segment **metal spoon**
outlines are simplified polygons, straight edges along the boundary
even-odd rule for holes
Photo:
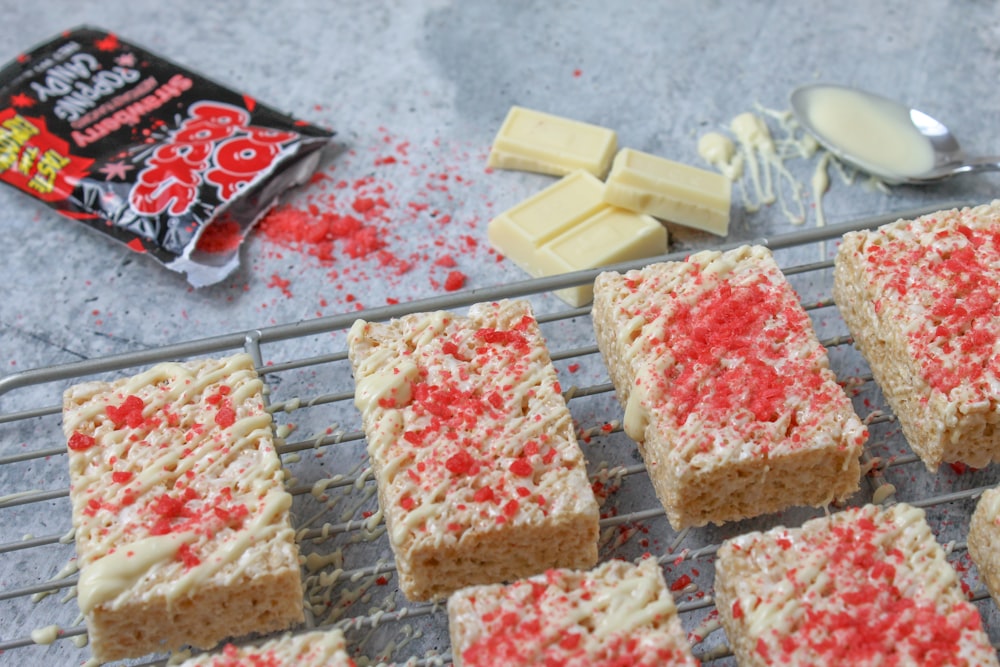
[[[889,184],[925,184],[958,174],[1000,170],[1000,156],[968,157],[946,126],[924,113],[878,95],[853,88],[828,84],[816,84],[799,87],[790,96],[792,111],[796,119],[822,146],[839,159],[873,175]],[[891,129],[916,152],[930,150],[923,167],[901,166],[903,162],[885,159],[878,152],[883,135],[873,133],[874,127],[863,121],[872,120],[885,129]],[[819,116],[817,99],[845,102],[834,110],[826,108],[826,117],[836,114],[839,121],[850,120],[850,115],[859,114],[857,123],[850,123],[847,132],[854,132],[855,136],[847,137],[842,133],[831,132],[831,126]],[[845,146],[844,138],[852,139],[855,146],[863,146],[864,155]]]

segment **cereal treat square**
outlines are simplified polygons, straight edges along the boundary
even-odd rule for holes
[[[597,276],[592,314],[597,341],[624,411],[624,430],[637,442],[657,494],[674,529],[748,518],[798,505],[820,506],[849,497],[859,488],[859,458],[867,433],[835,376],[805,310],[766,247],[743,246],[727,252],[707,251],[691,255],[686,261],[659,263],[625,273],[605,272]]]
[[[616,560],[607,562],[590,571],[554,570],[507,585],[472,586],[454,593],[448,601],[449,627],[454,662],[457,667],[473,667],[555,665],[571,667],[607,667],[627,665],[634,667],[691,666],[700,664],[692,655],[673,600],[655,559],[646,559],[638,565]]]
[[[225,637],[283,629],[303,620],[303,599],[296,543],[290,521],[291,496],[285,491],[283,471],[274,448],[270,416],[262,401],[262,385],[247,354],[227,358],[160,364],[140,374],[111,383],[89,382],[70,387],[64,394],[63,424],[68,443],[73,521],[79,568],[78,603],[86,621],[94,658],[107,661],[190,645],[209,650]]]
[[[943,211],[910,220],[901,220],[873,230],[845,234],[835,259],[834,298],[853,337],[900,424],[911,447],[932,472],[943,462],[961,462],[978,468],[1000,459],[1000,354],[996,354],[1000,340],[1000,200],[989,205]]]
[[[411,600],[438,599],[466,585],[502,582],[529,576],[554,567],[590,568],[597,561],[598,509],[572,422],[543,338],[527,301],[503,301],[473,306],[465,317],[445,312],[418,313],[385,323],[358,321],[349,332],[349,354],[354,367],[357,406],[361,412],[371,462],[403,593]]]
[[[766,532],[755,532],[727,540],[718,551],[716,563],[716,605],[731,646],[741,667],[773,665],[791,666],[844,665],[859,667],[886,665],[948,665],[974,667],[998,665],[997,654],[984,630],[979,612],[963,593],[958,577],[927,523],[922,510],[901,503],[884,510],[872,504],[811,520],[796,529],[779,527]]]
[[[1000,488],[994,488],[986,491],[980,496],[971,520],[967,541],[969,553],[978,568],[979,574],[997,605],[1000,605]]]
[[[220,651],[214,654],[205,654],[191,658],[181,663],[180,667],[355,667],[354,661],[350,659],[345,650],[345,639],[342,631],[338,629],[323,631],[316,631],[293,635],[287,634],[259,645],[237,646],[229,643]]]

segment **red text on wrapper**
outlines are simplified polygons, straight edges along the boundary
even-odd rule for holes
[[[198,191],[203,181],[216,187],[220,201],[228,201],[242,188],[270,169],[280,155],[285,144],[298,138],[295,133],[249,126],[250,114],[244,109],[215,101],[202,101],[191,105],[189,116],[165,143],[156,148],[139,174],[129,196],[131,208],[140,215],[158,215],[164,212],[178,216],[187,213],[199,200]]]

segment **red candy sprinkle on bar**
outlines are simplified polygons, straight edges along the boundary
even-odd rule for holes
[[[94,446],[96,443],[95,439],[91,436],[77,432],[74,432],[68,440],[68,448],[74,451],[84,451]]]

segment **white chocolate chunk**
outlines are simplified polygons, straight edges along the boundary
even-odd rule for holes
[[[607,207],[599,213],[561,235],[539,249],[538,255],[547,276],[573,271],[599,267],[621,262],[664,254],[667,248],[667,229],[654,218],[615,207]],[[593,283],[588,284],[557,291],[556,295],[574,307],[579,307],[593,300]]]
[[[488,227],[488,238],[494,247],[533,277],[542,277],[598,267],[619,262],[664,254],[667,249],[667,229],[652,217],[608,205],[603,200],[603,182],[583,170],[575,172],[491,220]],[[592,300],[592,289],[590,284],[557,291],[557,296],[577,308]]]
[[[490,243],[532,276],[546,275],[538,259],[539,247],[607,207],[603,200],[604,185],[599,179],[582,170],[564,177],[552,185],[497,216],[489,223],[487,232]]]
[[[617,147],[617,137],[614,131],[594,125],[520,107],[514,106],[510,110],[495,139],[488,160],[488,166],[494,168],[522,170],[561,176],[581,168],[598,177],[604,177]]]
[[[696,168],[632,149],[623,149],[616,156],[606,183],[604,198],[607,203],[721,236],[728,234],[731,197],[731,182],[720,174]]]

